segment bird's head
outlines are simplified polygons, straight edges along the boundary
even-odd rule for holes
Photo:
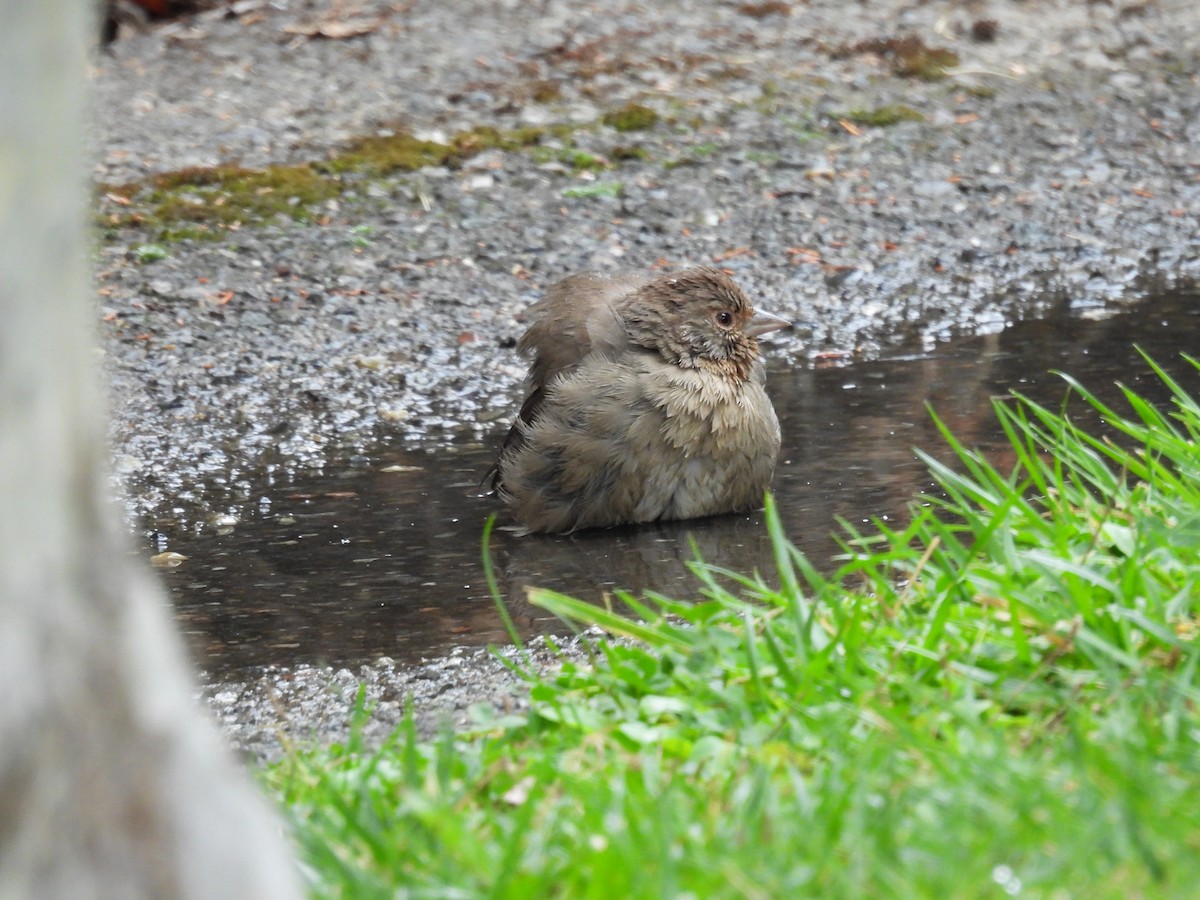
[[[656,350],[668,361],[683,367],[703,369],[746,380],[759,356],[758,336],[789,325],[788,321],[764,312],[756,312],[745,294],[727,275],[713,268],[700,267],[660,276],[625,297],[617,307],[631,340],[647,349]]]

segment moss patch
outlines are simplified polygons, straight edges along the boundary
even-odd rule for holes
[[[567,198],[582,199],[588,199],[606,197],[620,197],[623,192],[623,184],[619,182],[602,182],[588,185],[570,187],[563,190],[562,195]]]
[[[925,116],[913,108],[903,105],[889,105],[869,110],[863,109],[850,110],[839,116],[856,124],[871,127],[885,127],[908,121],[925,121]]]
[[[602,121],[607,125],[622,133],[650,129],[659,121],[659,114],[652,109],[636,103],[630,103],[620,108],[610,111],[604,115]]]
[[[576,171],[595,171],[612,167],[607,160],[588,151],[576,149],[567,149],[560,152],[559,158],[570,166]]]
[[[397,172],[414,171],[431,166],[454,166],[479,153],[493,149],[512,151],[540,144],[544,137],[571,134],[571,126],[524,127],[505,132],[490,126],[480,126],[471,130],[457,133],[446,144],[417,138],[403,130],[390,135],[361,138],[333,156],[322,168],[333,173],[363,173],[369,175],[387,175]]]
[[[259,170],[232,166],[190,168],[153,176],[142,183],[107,188],[105,193],[119,205],[120,211],[102,217],[102,224],[111,227],[140,227],[166,240],[215,237],[248,223],[266,221],[278,216],[296,219],[308,218],[314,207],[341,194],[342,186],[307,163]]]
[[[113,206],[101,213],[100,226],[108,228],[141,228],[161,240],[216,239],[241,226],[268,221],[278,216],[301,221],[310,219],[318,206],[347,192],[346,175],[376,177],[438,165],[457,165],[464,159],[490,148],[517,149],[539,143],[547,129],[520,129],[510,132],[483,127],[455,135],[448,144],[418,139],[407,132],[361,138],[322,162],[253,169],[231,166],[192,168],[156,175],[140,183],[100,188]]]
[[[161,243],[187,239],[218,239],[239,227],[267,222],[280,217],[303,221],[312,220],[326,202],[358,189],[372,179],[434,166],[456,167],[470,157],[493,148],[511,153],[534,149],[534,155],[562,161],[577,171],[594,171],[613,167],[608,157],[574,147],[571,136],[588,127],[564,124],[502,130],[487,125],[455,134],[446,143],[420,139],[406,131],[360,138],[322,161],[254,169],[235,166],[192,168],[152,176],[144,181],[123,185],[100,185],[98,225],[103,229],[138,229]],[[621,132],[650,127],[659,119],[652,109],[631,104],[605,115],[605,121]],[[644,158],[644,151],[623,146],[611,153],[611,160]],[[538,147],[549,137],[565,143],[564,148]]]
[[[568,146],[554,147],[538,147],[533,150],[532,158],[536,163],[543,164],[556,162],[561,163],[577,172],[596,171],[611,168],[612,164],[609,159],[576,147],[568,143]],[[613,156],[617,159],[622,157]]]
[[[460,160],[462,152],[449,145],[417,138],[407,132],[398,132],[391,135],[365,137],[358,139],[321,166],[330,173],[363,172],[376,175],[385,175],[400,171],[414,171],[425,167],[440,166]]]

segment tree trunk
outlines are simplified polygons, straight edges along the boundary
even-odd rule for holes
[[[198,709],[179,640],[158,587],[127,552],[126,537],[106,494],[104,433],[91,323],[96,313],[87,302],[83,113],[92,3],[85,0],[0,0],[0,438],[0,898],[295,897],[300,895],[281,831]]]

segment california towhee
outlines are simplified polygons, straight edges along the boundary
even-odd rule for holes
[[[650,278],[630,275],[576,274],[555,283],[529,311],[531,324],[518,347],[533,356],[526,399],[489,475],[494,487],[527,532],[567,532],[590,527],[705,516],[750,508],[762,503],[781,443],[778,421],[764,387],[765,376],[757,336],[790,324],[775,316],[754,310],[744,293],[728,276],[712,268],[694,268]]]

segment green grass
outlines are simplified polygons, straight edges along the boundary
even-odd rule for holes
[[[788,542],[773,504],[766,508],[777,570],[760,577],[695,562],[698,592],[692,600],[622,596],[630,612],[598,608],[550,591],[535,591],[534,602],[574,622],[598,625],[626,639],[596,642],[594,666],[565,661],[560,673],[542,678],[513,665],[531,683],[532,713],[494,720],[481,713],[476,731],[422,742],[410,722],[381,750],[368,751],[355,736],[344,745],[295,752],[264,775],[290,812],[315,897],[1191,897],[1200,881],[1200,700],[1197,604],[1200,593],[1200,406],[1159,369],[1174,398],[1164,410],[1125,390],[1128,409],[1113,410],[1071,379],[1071,388],[1099,411],[1120,442],[1091,435],[1060,414],[1016,396],[995,405],[1017,465],[1003,472],[944,432],[959,459],[955,468],[926,458],[940,490],[913,501],[910,525],[861,534],[846,525],[840,567],[824,576]]]
[[[166,258],[170,255],[168,250],[160,244],[150,243],[136,245],[132,249],[132,254],[137,261],[143,264],[162,260]]]

